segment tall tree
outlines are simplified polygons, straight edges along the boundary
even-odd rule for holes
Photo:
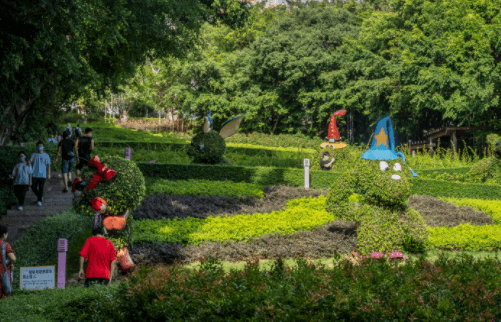
[[[348,83],[339,98],[348,106],[363,111],[375,122],[382,116],[391,115],[403,139],[421,139],[423,129],[436,128],[451,120],[460,125],[474,125],[484,130],[501,131],[500,91],[501,87],[501,19],[499,2],[491,0],[433,0],[390,0],[388,12],[376,11],[364,22],[358,39],[347,41],[343,49],[346,59],[343,67]]]
[[[228,5],[233,5],[234,1],[228,0],[25,0],[0,0],[0,20],[2,26],[0,30],[0,59],[1,63],[0,84],[0,144],[13,137],[18,129],[45,121],[31,116],[44,115],[48,118],[56,113],[60,104],[76,98],[91,86],[93,90],[103,91],[107,88],[115,88],[134,73],[136,65],[147,60],[170,55],[179,56],[185,55],[194,42],[201,24],[222,15]]]

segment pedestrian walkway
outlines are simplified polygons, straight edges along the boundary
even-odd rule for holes
[[[52,173],[51,179],[46,181],[44,189],[45,191],[42,203],[42,206],[36,205],[37,197],[31,190],[27,192],[26,197],[25,206],[23,210],[19,210],[17,202],[11,206],[11,210],[7,210],[7,214],[1,217],[0,223],[9,226],[9,235],[8,239],[11,244],[20,239],[26,232],[30,228],[38,221],[48,216],[52,216],[60,213],[66,210],[72,206],[72,195],[71,190],[66,193],[62,192],[64,185],[63,178],[61,173]]]

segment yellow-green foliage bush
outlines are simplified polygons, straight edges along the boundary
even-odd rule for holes
[[[263,197],[263,191],[260,185],[242,182],[223,181],[199,180],[192,179],[188,180],[173,180],[159,179],[148,189],[150,194],[164,193],[170,195],[176,194],[179,195],[204,195],[227,196],[231,197],[246,196],[261,198]]]
[[[425,244],[428,237],[425,220],[421,216],[407,205],[411,189],[411,172],[405,164],[395,161],[386,161],[390,167],[385,171],[380,170],[380,162],[374,161],[361,160],[353,163],[353,170],[345,175],[334,177],[328,196],[326,209],[339,219],[356,222],[358,229],[358,247],[362,255],[377,251],[388,253],[392,251],[403,250],[404,240],[411,240],[413,244]],[[401,171],[395,170],[396,163],[403,164]],[[392,179],[392,175],[400,175],[400,180]]]
[[[288,201],[286,211],[274,211],[270,213],[258,213],[250,215],[240,215],[228,217],[209,217],[205,219],[191,218],[180,220],[144,220],[135,222],[135,228],[134,242],[139,243],[172,242],[181,242],[185,244],[199,244],[204,242],[229,240],[238,241],[273,233],[285,234],[297,232],[301,230],[309,230],[335,220],[335,216],[325,211],[326,199],[323,195],[317,198],[302,198]]]
[[[468,224],[464,224],[454,227],[429,227],[429,242],[431,246],[443,249],[457,249],[477,251],[484,250],[493,250],[501,248],[501,226],[495,225],[476,226]]]
[[[487,200],[467,198],[440,198],[445,201],[452,203],[460,207],[469,207],[477,210],[482,211],[490,215],[493,219],[496,224],[501,224],[501,200]]]

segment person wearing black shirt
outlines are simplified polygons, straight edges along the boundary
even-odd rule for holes
[[[77,158],[76,173],[77,177],[80,176],[80,172],[84,166],[86,166],[88,162],[91,158],[91,153],[94,149],[94,141],[92,138],[92,128],[85,128],[85,134],[77,139],[76,143],[77,153],[78,151]]]
[[[71,182],[71,171],[75,162],[75,156],[77,153],[75,142],[69,138],[69,132],[65,131],[63,134],[63,140],[59,144],[58,149],[55,161],[57,165],[60,152],[62,155],[62,170],[65,187],[62,192],[68,192],[68,183]]]
[[[322,170],[328,171],[332,169],[331,165],[335,162],[335,158],[333,156],[330,162],[329,159],[330,155],[328,152],[324,152],[323,157],[323,158],[320,162],[320,166]]]

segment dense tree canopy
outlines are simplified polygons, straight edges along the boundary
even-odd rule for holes
[[[389,2],[391,10],[374,12],[362,25],[359,38],[346,41],[343,47],[345,55],[344,69],[349,81],[340,97],[346,106],[363,111],[374,121],[385,115],[391,115],[400,132],[416,139],[422,130],[437,127],[448,119],[459,125],[475,125],[484,131],[501,129],[499,121],[501,116],[500,101],[500,70],[501,5],[498,1],[458,0],[393,0]]]
[[[6,3],[6,10],[1,13],[0,20],[10,18],[12,29],[1,29],[2,63],[1,103],[3,110],[0,132],[6,134],[15,129],[23,129],[27,115],[52,115],[44,111],[106,89],[115,92],[128,93],[135,105],[171,112],[175,110],[200,117],[212,110],[215,129],[230,117],[246,113],[241,130],[271,133],[300,133],[324,136],[330,116],[337,109],[346,109],[353,117],[357,142],[366,142],[375,123],[383,116],[391,115],[399,142],[423,139],[423,131],[450,123],[477,126],[477,136],[501,129],[499,52],[501,29],[500,17],[501,3],[491,0],[379,0],[296,3],[264,9],[262,5],[250,6],[239,0],[190,0],[186,1],[156,0],[141,1],[73,0],[62,1],[32,0],[19,4],[13,1],[0,0]],[[347,116],[337,121],[344,137]],[[12,128],[3,124],[16,124]]]
[[[29,0],[25,1],[1,0],[0,60],[2,64],[0,78],[0,145],[23,127],[40,125],[45,121],[36,115],[49,120],[56,113],[61,103],[69,103],[80,96],[84,90],[102,90],[106,88],[115,88],[134,73],[137,65],[144,62],[147,57],[184,56],[195,40],[200,26],[207,21],[215,20],[221,13],[246,12],[239,6],[223,10],[234,1],[218,0],[78,0]]]

